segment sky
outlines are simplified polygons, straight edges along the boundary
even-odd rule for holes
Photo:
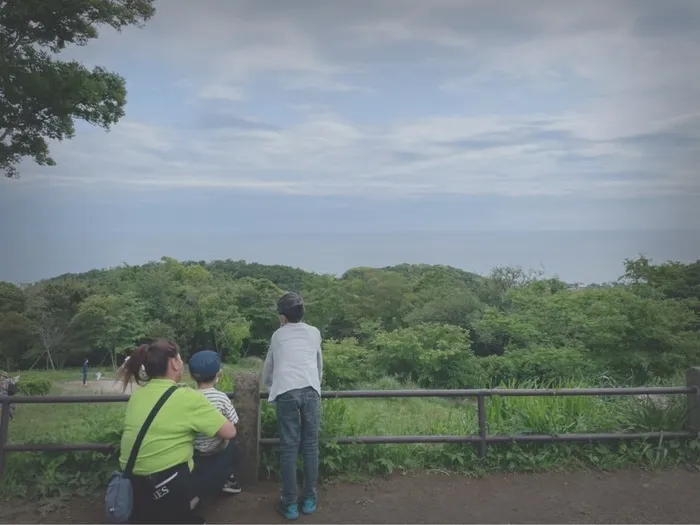
[[[128,262],[134,264],[168,255],[197,260],[216,257],[300,264],[310,269],[337,272],[356,265],[400,262],[407,245],[419,245],[410,262],[443,262],[465,267],[539,260],[534,246],[502,252],[502,240],[480,245],[490,255],[480,263],[448,254],[451,240],[428,253],[420,248],[430,236],[450,232],[518,232],[541,237],[547,231],[640,231],[623,256],[649,251],[661,259],[700,259],[700,178],[697,173],[700,156],[700,3],[696,0],[620,0],[564,3],[557,0],[295,0],[162,0],[145,28],[105,29],[86,47],[67,49],[64,57],[119,72],[128,82],[127,116],[108,133],[79,123],[76,138],[50,146],[57,167],[40,167],[24,161],[20,180],[0,180],[0,279],[23,281]],[[593,275],[571,257],[552,259],[569,278],[606,279],[621,265],[619,243],[603,239],[610,269]],[[386,257],[377,257],[377,245],[357,238],[411,234]],[[296,250],[289,238],[318,238]],[[542,243],[553,254],[569,249]]]

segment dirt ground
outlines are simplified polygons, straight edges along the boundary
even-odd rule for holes
[[[81,381],[68,381],[56,384],[58,387],[67,392],[83,395],[106,394],[122,395],[124,393],[129,394],[140,386],[133,384],[128,386],[126,392],[122,392],[122,384],[114,379],[104,378],[98,381],[96,380],[89,380],[84,387]]]
[[[319,511],[313,516],[300,518],[299,523],[537,523],[700,523],[699,473],[682,470],[650,473],[637,471],[609,473],[588,473],[495,475],[477,479],[460,476],[417,474],[378,479],[366,484],[334,484],[321,488],[319,495]],[[209,523],[280,523],[284,521],[272,510],[278,489],[275,483],[263,482],[246,490],[240,495],[220,499],[202,510]],[[71,500],[68,505],[58,508],[17,505],[3,505],[0,511],[0,523],[105,523],[101,498]]]

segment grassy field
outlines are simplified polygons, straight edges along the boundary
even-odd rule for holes
[[[321,465],[324,476],[358,478],[401,470],[420,469],[467,472],[476,475],[491,471],[531,471],[576,468],[611,469],[633,466],[651,468],[698,462],[699,443],[664,442],[621,444],[612,446],[571,444],[553,445],[493,445],[487,458],[478,458],[472,445],[336,445],[332,441],[321,446]],[[489,434],[502,434],[680,430],[685,424],[685,398],[678,396],[669,399],[665,405],[646,399],[582,397],[538,398],[494,398],[487,401]],[[478,435],[476,408],[473,402],[450,400],[408,398],[404,399],[356,399],[328,400],[323,403],[323,433],[325,437],[375,435]],[[59,497],[90,492],[102,487],[116,464],[114,459],[98,453],[51,454],[43,453],[31,454],[10,454],[5,482],[0,490],[0,495],[36,498]],[[19,405],[16,419],[10,425],[10,443],[54,443],[103,442],[118,443],[124,408],[123,404],[77,405]],[[276,435],[275,409],[263,402],[263,435],[268,438]],[[60,386],[64,380],[80,380],[79,371],[64,371],[48,376],[55,381],[54,393],[71,394]],[[264,450],[263,455],[264,474],[275,476],[278,468],[276,450]],[[407,388],[389,377],[377,383],[363,386],[384,389]],[[228,370],[260,368],[258,362],[245,364]]]

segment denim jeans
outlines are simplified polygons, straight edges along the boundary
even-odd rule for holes
[[[303,476],[302,499],[310,497],[316,497],[316,488],[318,477],[319,453],[318,443],[320,423],[320,396],[312,387],[288,391],[279,396],[275,400],[280,439],[280,455],[282,482],[282,502],[287,505],[298,502],[297,473],[297,459],[301,451],[303,462]]]

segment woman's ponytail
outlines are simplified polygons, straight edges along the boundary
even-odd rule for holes
[[[123,364],[121,369],[120,380],[122,381],[122,385],[124,392],[132,380],[141,385],[141,367],[145,365],[147,358],[149,348],[149,344],[143,344],[136,349],[126,360]]]
[[[159,339],[150,344],[144,344],[138,347],[127,359],[120,370],[120,379],[123,385],[124,392],[129,383],[133,380],[139,385],[152,378],[162,377],[167,373],[169,360],[175,358],[179,355],[179,347],[175,342],[163,339]],[[146,380],[142,376],[142,371],[145,371]]]

